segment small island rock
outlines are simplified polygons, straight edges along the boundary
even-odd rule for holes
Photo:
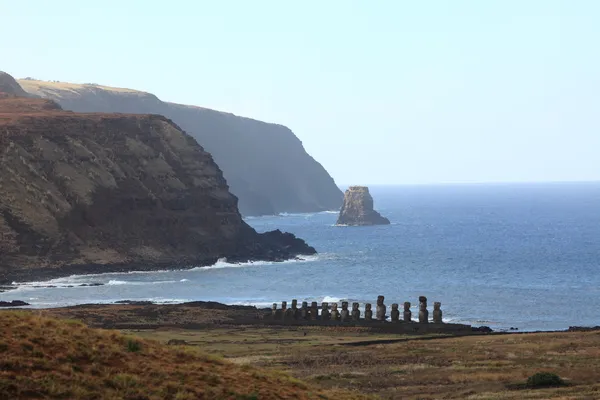
[[[337,225],[363,226],[374,225],[384,225],[391,224],[389,220],[381,215],[373,209],[373,199],[369,192],[368,187],[362,186],[351,186],[346,190],[342,207],[337,221]]]

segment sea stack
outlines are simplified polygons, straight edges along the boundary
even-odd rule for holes
[[[351,186],[345,191],[344,200],[337,222],[338,225],[362,226],[377,225],[384,225],[391,224],[389,220],[378,213],[373,207],[373,199],[369,192],[368,186]]]

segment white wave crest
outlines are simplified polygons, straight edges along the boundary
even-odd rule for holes
[[[126,281],[116,280],[108,280],[110,281],[106,284],[109,285],[126,285],[130,283],[131,282]]]
[[[133,281],[113,280],[108,280],[110,281],[106,284],[110,286],[123,285],[133,285],[137,286],[146,285],[165,284],[176,283],[181,281],[172,280],[156,281],[146,281],[148,282],[140,281]]]
[[[304,256],[301,258],[282,261],[277,262],[275,261],[252,261],[240,263],[232,263],[228,262],[226,258],[222,258],[218,260],[215,264],[209,266],[197,267],[190,270],[195,271],[199,271],[215,269],[230,268],[237,268],[257,266],[263,266],[283,264],[298,263],[313,262],[318,260],[320,258],[315,255],[313,256]]]

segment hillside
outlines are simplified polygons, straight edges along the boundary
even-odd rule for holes
[[[67,399],[178,399],[230,399],[235,400],[266,399],[349,399],[354,397],[348,394],[326,394],[284,374],[246,366],[239,366],[213,356],[205,355],[193,349],[162,345],[154,341],[125,336],[117,332],[92,329],[73,321],[61,321],[29,314],[0,311],[0,399],[62,398]]]
[[[0,71],[0,97],[14,96],[23,97],[34,97],[26,92],[21,87],[12,76],[4,72]]]
[[[164,102],[152,94],[128,89],[114,88],[96,85],[87,85],[29,80],[19,80],[20,85],[29,93],[57,101],[64,109],[80,112],[110,112],[159,114],[171,119],[192,136],[212,155],[220,167],[233,193],[238,196],[240,211],[244,215],[276,214],[282,212],[310,212],[337,209],[342,205],[343,194],[325,169],[306,152],[300,140],[287,127],[258,121],[204,108]]]
[[[84,114],[62,111],[56,103],[42,99],[12,98],[9,92],[8,98],[0,98],[0,284],[18,280],[33,280],[70,274],[182,267],[211,264],[223,256],[232,261],[289,259],[299,254],[314,254],[315,250],[293,236],[276,231],[259,234],[243,221],[237,207],[237,198],[231,194],[220,170],[211,157],[196,141],[165,117],[153,115],[101,114]]]

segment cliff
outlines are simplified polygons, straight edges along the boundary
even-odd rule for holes
[[[22,88],[12,76],[0,70],[0,97],[34,97],[23,90]]]
[[[166,117],[153,115],[99,114],[80,114],[64,111],[55,103],[44,99],[4,98],[0,100],[0,283],[54,277],[77,273],[89,273],[182,267],[212,264],[221,256],[235,262],[260,259],[281,260],[301,254],[312,254],[316,251],[294,236],[275,231],[260,235],[243,221],[237,207],[237,198],[231,194],[221,171],[209,153]]]
[[[94,85],[86,85],[28,80],[18,81],[27,92],[57,101],[64,109],[80,112],[111,112],[157,114],[163,115],[171,119],[197,140],[213,157],[222,170],[231,190],[239,199],[239,207],[242,215],[255,215],[276,214],[282,212],[310,212],[337,209],[341,206],[343,195],[325,169],[306,152],[300,140],[286,127],[241,117],[204,108],[164,102],[158,99],[155,95],[139,91]]]
[[[344,202],[339,215],[337,223],[339,225],[364,226],[369,225],[383,225],[390,224],[390,221],[374,210],[374,204],[373,199],[369,191],[368,187],[360,186],[352,186],[345,191]]]

